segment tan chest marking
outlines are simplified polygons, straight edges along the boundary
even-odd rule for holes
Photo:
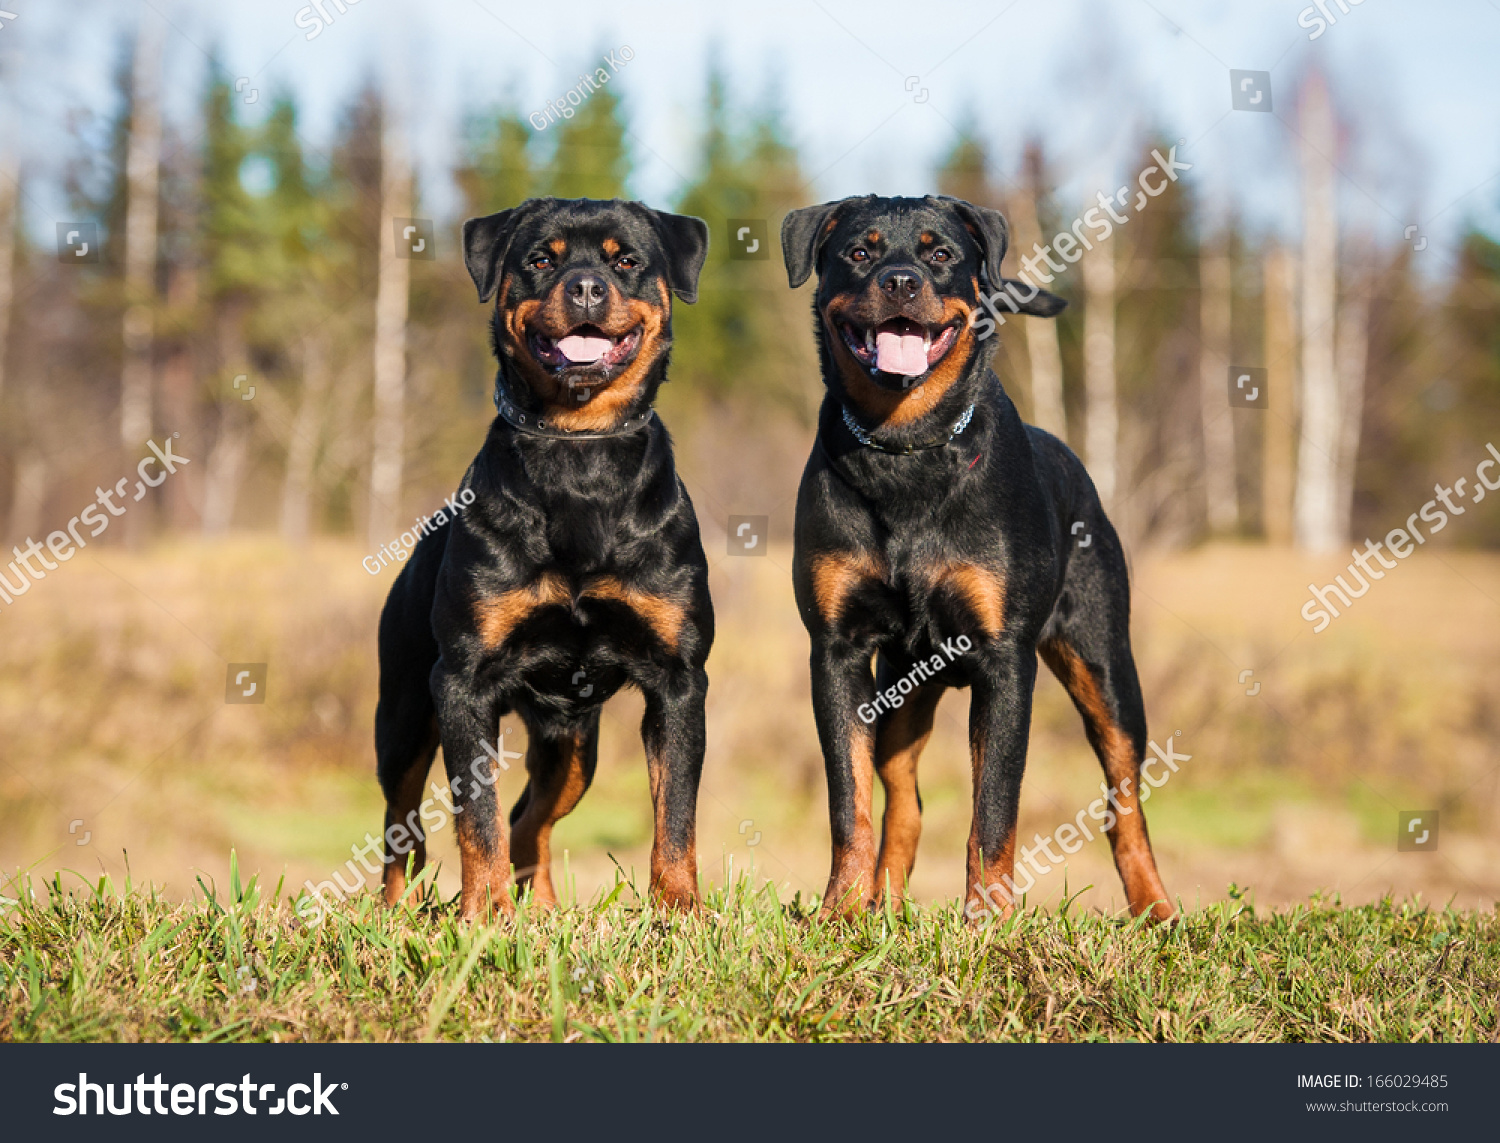
[[[814,600],[820,616],[828,623],[835,623],[842,617],[848,597],[858,586],[869,580],[883,578],[883,561],[865,552],[821,553],[811,561],[811,575]]]
[[[983,633],[991,637],[997,636],[1003,628],[1003,621],[1005,597],[1004,581],[997,573],[969,562],[953,561],[937,565],[928,572],[932,592],[947,587],[960,597],[978,622]]]
[[[530,584],[481,601],[475,608],[476,624],[481,642],[489,649],[498,649],[524,620],[542,607],[571,605],[576,599],[565,578],[555,573],[545,573]],[[612,576],[596,576],[585,582],[577,597],[608,600],[622,603],[638,616],[669,650],[676,651],[686,616],[686,607],[667,597],[639,590]]]

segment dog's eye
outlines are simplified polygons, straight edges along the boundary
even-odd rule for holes
[[[544,254],[540,254],[533,257],[529,264],[533,269],[540,270],[550,269],[554,263],[550,256]]]
[[[856,247],[849,255],[852,261],[861,263],[869,260],[869,253],[864,247]]]
[[[620,258],[616,263],[616,267],[623,270],[629,270],[637,268],[640,264],[639,260],[633,256],[627,255]]]
[[[931,255],[932,261],[939,263],[945,263],[951,260],[952,256],[950,252],[944,248],[937,248]]]

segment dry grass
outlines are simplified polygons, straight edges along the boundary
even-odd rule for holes
[[[328,877],[381,818],[369,736],[375,689],[374,619],[391,574],[366,575],[358,547],[325,540],[298,554],[269,541],[242,540],[216,547],[179,544],[136,556],[108,549],[73,560],[0,615],[0,869],[124,876],[125,862],[174,900],[191,894],[199,870],[222,884],[231,847],[246,868],[296,884]],[[1227,547],[1136,561],[1136,647],[1156,739],[1181,730],[1177,749],[1194,757],[1147,808],[1168,888],[1189,904],[1222,900],[1230,882],[1253,887],[1264,908],[1335,889],[1349,902],[1375,902],[1389,891],[1486,908],[1500,895],[1500,790],[1493,747],[1500,721],[1500,654],[1492,635],[1500,590],[1500,558],[1429,551],[1404,564],[1326,632],[1315,636],[1297,614],[1310,578],[1326,582],[1331,569],[1285,553]],[[705,876],[724,884],[732,868],[809,900],[826,877],[827,831],[822,774],[807,695],[806,644],[790,599],[789,552],[775,545],[766,559],[729,559],[705,510],[720,635],[711,663],[710,749],[700,806],[700,848]],[[607,707],[599,782],[555,839],[580,900],[613,885],[615,865],[643,869],[651,824],[635,697],[623,696]],[[922,766],[926,834],[912,889],[921,902],[948,900],[960,893],[969,797],[963,726],[966,695],[949,696]],[[1021,834],[1049,833],[1095,796],[1099,774],[1066,697],[1049,677],[1039,686]],[[1041,881],[1031,899],[1056,906],[1066,877],[1081,907],[1113,912],[1122,898],[1102,840]],[[1440,853],[1395,854],[1396,811],[1442,806]],[[269,662],[269,700],[263,707],[223,705],[227,663]],[[456,861],[445,836],[436,847],[444,893],[456,888]],[[1249,666],[1263,690],[1248,698],[1237,674]],[[519,770],[502,777],[502,798],[518,793]]]
[[[1190,912],[1176,925],[1151,928],[1089,914],[1028,912],[974,932],[952,907],[874,914],[854,923],[809,921],[802,901],[780,902],[769,884],[757,891],[746,878],[708,896],[707,908],[693,917],[659,914],[625,880],[595,905],[528,917],[494,927],[456,922],[454,903],[391,912],[366,896],[310,928],[233,874],[227,887],[178,906],[140,889],[117,894],[107,880],[73,895],[57,886],[45,905],[28,894],[0,917],[0,1040],[251,1041],[397,1040],[658,1041],[1477,1041],[1495,1037],[1500,916],[1389,903],[1346,909],[1325,899],[1261,918],[1246,900]]]

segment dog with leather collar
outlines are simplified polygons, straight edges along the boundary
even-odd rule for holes
[[[493,299],[492,341],[499,363],[496,418],[460,486],[476,494],[465,511],[422,538],[391,588],[379,623],[380,693],[376,719],[377,770],[386,799],[384,899],[394,905],[425,860],[424,824],[418,812],[439,745],[452,794],[462,871],[461,913],[465,917],[514,909],[513,886],[529,887],[536,907],[555,904],[549,850],[552,827],[583,797],[595,773],[601,705],[623,687],[636,687],[646,698],[642,733],[655,810],[650,887],[666,903],[690,909],[698,902],[695,838],[696,800],[705,747],[706,661],[714,634],[707,565],[691,500],[675,469],[669,435],[651,406],[669,365],[673,299],[693,302],[709,239],[704,222],[623,201],[537,199],[464,224],[464,256],[482,303]],[[506,820],[498,813],[497,788],[512,755],[498,738],[501,717],[513,711],[526,726],[525,786]]]
[[[1131,912],[1164,919],[1174,912],[1157,871],[1137,794],[1147,726],[1129,641],[1129,586],[1122,548],[1082,463],[1060,440],[1023,422],[990,365],[998,339],[977,337],[982,292],[999,283],[1009,232],[1001,214],[957,199],[862,197],[792,211],[780,232],[789,282],[795,289],[815,273],[814,324],[826,394],[796,503],[793,592],[810,638],[813,710],[829,784],[832,863],[822,908],[826,914],[846,915],[906,893],[922,825],[916,766],[945,690],[969,688],[969,742],[974,783],[964,907],[970,921],[1012,911],[1020,896],[1012,880],[1020,795],[1038,656],[1058,675],[1083,717],[1085,729],[1120,804],[1107,831]],[[1053,317],[1066,303],[1045,291],[1033,290],[1017,312]],[[872,819],[872,787],[877,773],[887,793],[878,849]],[[1072,542],[1078,521],[1092,538],[1087,548]]]

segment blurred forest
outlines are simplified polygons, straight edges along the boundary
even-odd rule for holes
[[[5,548],[44,541],[163,442],[190,462],[143,496],[70,567],[0,611],[0,868],[129,868],[186,892],[236,848],[242,866],[322,879],[381,818],[371,747],[376,615],[394,570],[360,565],[453,492],[493,417],[488,322],[459,255],[461,222],[537,195],[629,197],[645,158],[625,80],[604,85],[567,118],[536,131],[519,105],[473,106],[454,128],[458,209],[419,176],[395,77],[353,88],[326,146],[309,143],[296,98],[267,90],[253,107],[218,63],[189,102],[164,99],[160,20],[118,43],[112,106],[73,109],[45,172],[0,148],[0,538]],[[1500,686],[1493,635],[1500,557],[1432,549],[1500,547],[1500,512],[1470,512],[1324,636],[1297,616],[1310,577],[1325,584],[1366,536],[1382,538],[1500,442],[1500,244],[1471,226],[1455,250],[1377,236],[1338,209],[1352,194],[1340,161],[1363,122],[1324,73],[1309,69],[1287,88],[1284,160],[1295,186],[1273,234],[1208,201],[1190,169],[1048,284],[1071,303],[1058,321],[1011,317],[994,364],[1025,417],[1061,435],[1085,460],[1132,552],[1135,642],[1154,735],[1178,734],[1195,761],[1149,811],[1168,887],[1192,900],[1250,880],[1272,902],[1330,887],[1364,900],[1393,888],[1490,902],[1500,890]],[[827,869],[825,788],[789,571],[792,506],[822,393],[812,341],[811,286],[789,291],[775,241],[784,212],[815,201],[824,156],[801,153],[775,101],[748,99],[710,64],[694,114],[697,154],[676,197],[649,205],[704,217],[713,237],[696,305],[676,307],[673,370],[658,402],[703,527],[718,623],[700,825],[705,876],[746,866],[815,894]],[[1014,235],[1006,273],[1097,204],[1048,139],[1039,131],[1010,154],[960,124],[929,188],[1004,210]],[[615,862],[644,868],[651,826],[636,695],[607,707],[596,791],[558,832],[582,896],[613,882]],[[971,804],[963,696],[945,701],[923,771],[927,839],[913,888],[926,897],[956,893]],[[1021,833],[1048,830],[1094,796],[1100,774],[1065,694],[1045,676],[1038,685]],[[1119,889],[1102,841],[1037,892],[1105,907]],[[1391,861],[1398,810],[1441,806],[1444,852]],[[1098,171],[1100,193],[1128,183],[1175,144],[1165,129],[1141,131],[1121,169]],[[726,559],[729,514],[768,515],[767,559]],[[246,661],[270,666],[265,705],[227,704],[225,672]],[[1230,407],[1231,367],[1262,369],[1270,408]],[[765,220],[769,258],[733,259],[729,220]],[[399,257],[406,219],[432,225],[419,257]],[[39,206],[62,170],[70,215],[55,219]]]
[[[99,261],[81,262],[36,240],[41,227],[27,212],[29,172],[6,160],[0,185],[0,522],[7,547],[57,527],[166,434],[191,462],[101,541],[140,544],[155,535],[274,530],[295,544],[316,533],[358,536],[373,549],[450,493],[488,424],[491,375],[484,310],[477,305],[457,247],[462,218],[507,208],[530,196],[630,196],[632,156],[628,111],[614,83],[584,101],[575,116],[537,132],[516,107],[474,108],[462,126],[462,215],[436,220],[435,257],[398,258],[394,219],[423,218],[423,194],[393,102],[375,81],[351,94],[330,146],[308,144],[292,96],[274,96],[252,123],[223,68],[213,64],[192,121],[165,120],[160,89],[161,32],[119,45],[115,104],[105,125],[78,110],[65,177],[74,219],[97,225]],[[1392,527],[1480,457],[1500,401],[1500,246],[1486,233],[1469,232],[1456,259],[1435,270],[1409,242],[1386,246],[1338,224],[1334,169],[1346,127],[1323,75],[1308,71],[1299,88],[1302,241],[1291,247],[1201,203],[1187,174],[1051,286],[1071,301],[1061,320],[1011,319],[995,366],[1027,418],[1060,434],[1084,457],[1129,541],[1177,549],[1217,536],[1330,551]],[[697,305],[678,307],[673,372],[661,400],[709,533],[732,511],[770,513],[775,535],[787,535],[794,482],[820,395],[810,334],[809,290],[787,291],[779,262],[730,259],[728,219],[764,219],[774,237],[783,213],[816,197],[776,110],[739,101],[714,72],[702,97],[698,167],[676,201],[651,204],[704,217],[714,238]],[[1004,210],[1022,255],[1093,205],[1059,200],[1052,190],[1063,179],[1039,136],[1018,155],[993,154],[973,132],[961,131],[931,188]],[[1229,407],[1229,366],[1267,368],[1270,411]],[[1500,524],[1491,513],[1439,539],[1467,546],[1496,546]],[[1127,182],[1170,142],[1147,133]]]

